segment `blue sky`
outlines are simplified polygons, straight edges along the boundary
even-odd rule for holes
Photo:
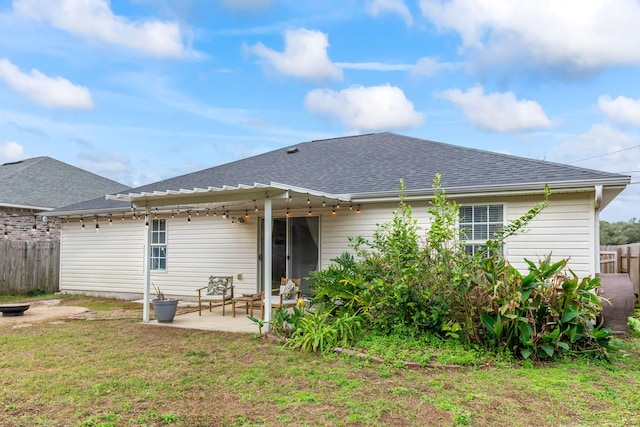
[[[637,0],[446,0],[324,0],[319,2],[292,0],[182,0],[0,0],[0,162],[47,155],[129,185],[135,186],[220,164],[307,140],[386,131],[465,146],[632,175],[632,184],[601,214],[604,220],[615,221],[640,217],[640,5]]]

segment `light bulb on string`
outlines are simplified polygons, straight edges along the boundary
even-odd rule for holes
[[[254,204],[254,211],[257,212],[258,212],[259,209],[258,208],[256,200],[255,199],[253,200]]]
[[[359,214],[360,212],[360,205],[358,205],[357,208],[356,213]]]

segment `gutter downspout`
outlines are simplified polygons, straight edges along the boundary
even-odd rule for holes
[[[149,219],[149,209],[145,207],[145,227],[143,257],[144,282],[143,311],[143,322],[148,324],[150,316],[149,309],[150,281],[150,263],[149,256],[150,252],[149,245],[150,240]]]
[[[266,198],[264,204],[264,236],[263,261],[264,295],[264,299],[263,303],[265,308],[264,329],[268,333],[270,329],[271,313],[272,306],[271,301],[272,273],[272,242],[273,238],[272,233],[272,202],[270,198]]]
[[[598,184],[595,188],[595,196],[594,205],[595,209],[594,216],[594,232],[595,234],[594,239],[595,245],[594,250],[595,270],[596,275],[601,273],[600,264],[600,234],[599,213],[602,200],[603,190],[603,186]]]

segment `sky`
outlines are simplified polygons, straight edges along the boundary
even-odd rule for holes
[[[618,222],[640,217],[640,11],[639,0],[312,0],[0,0],[0,163],[40,156],[49,156],[134,187],[310,140],[385,131],[463,146],[630,175],[633,183],[602,212],[601,219]]]

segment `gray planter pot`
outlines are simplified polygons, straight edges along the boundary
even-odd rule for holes
[[[156,299],[151,301],[154,309],[154,313],[156,320],[160,323],[168,323],[173,321],[177,309],[178,299],[172,299],[160,300]]]

